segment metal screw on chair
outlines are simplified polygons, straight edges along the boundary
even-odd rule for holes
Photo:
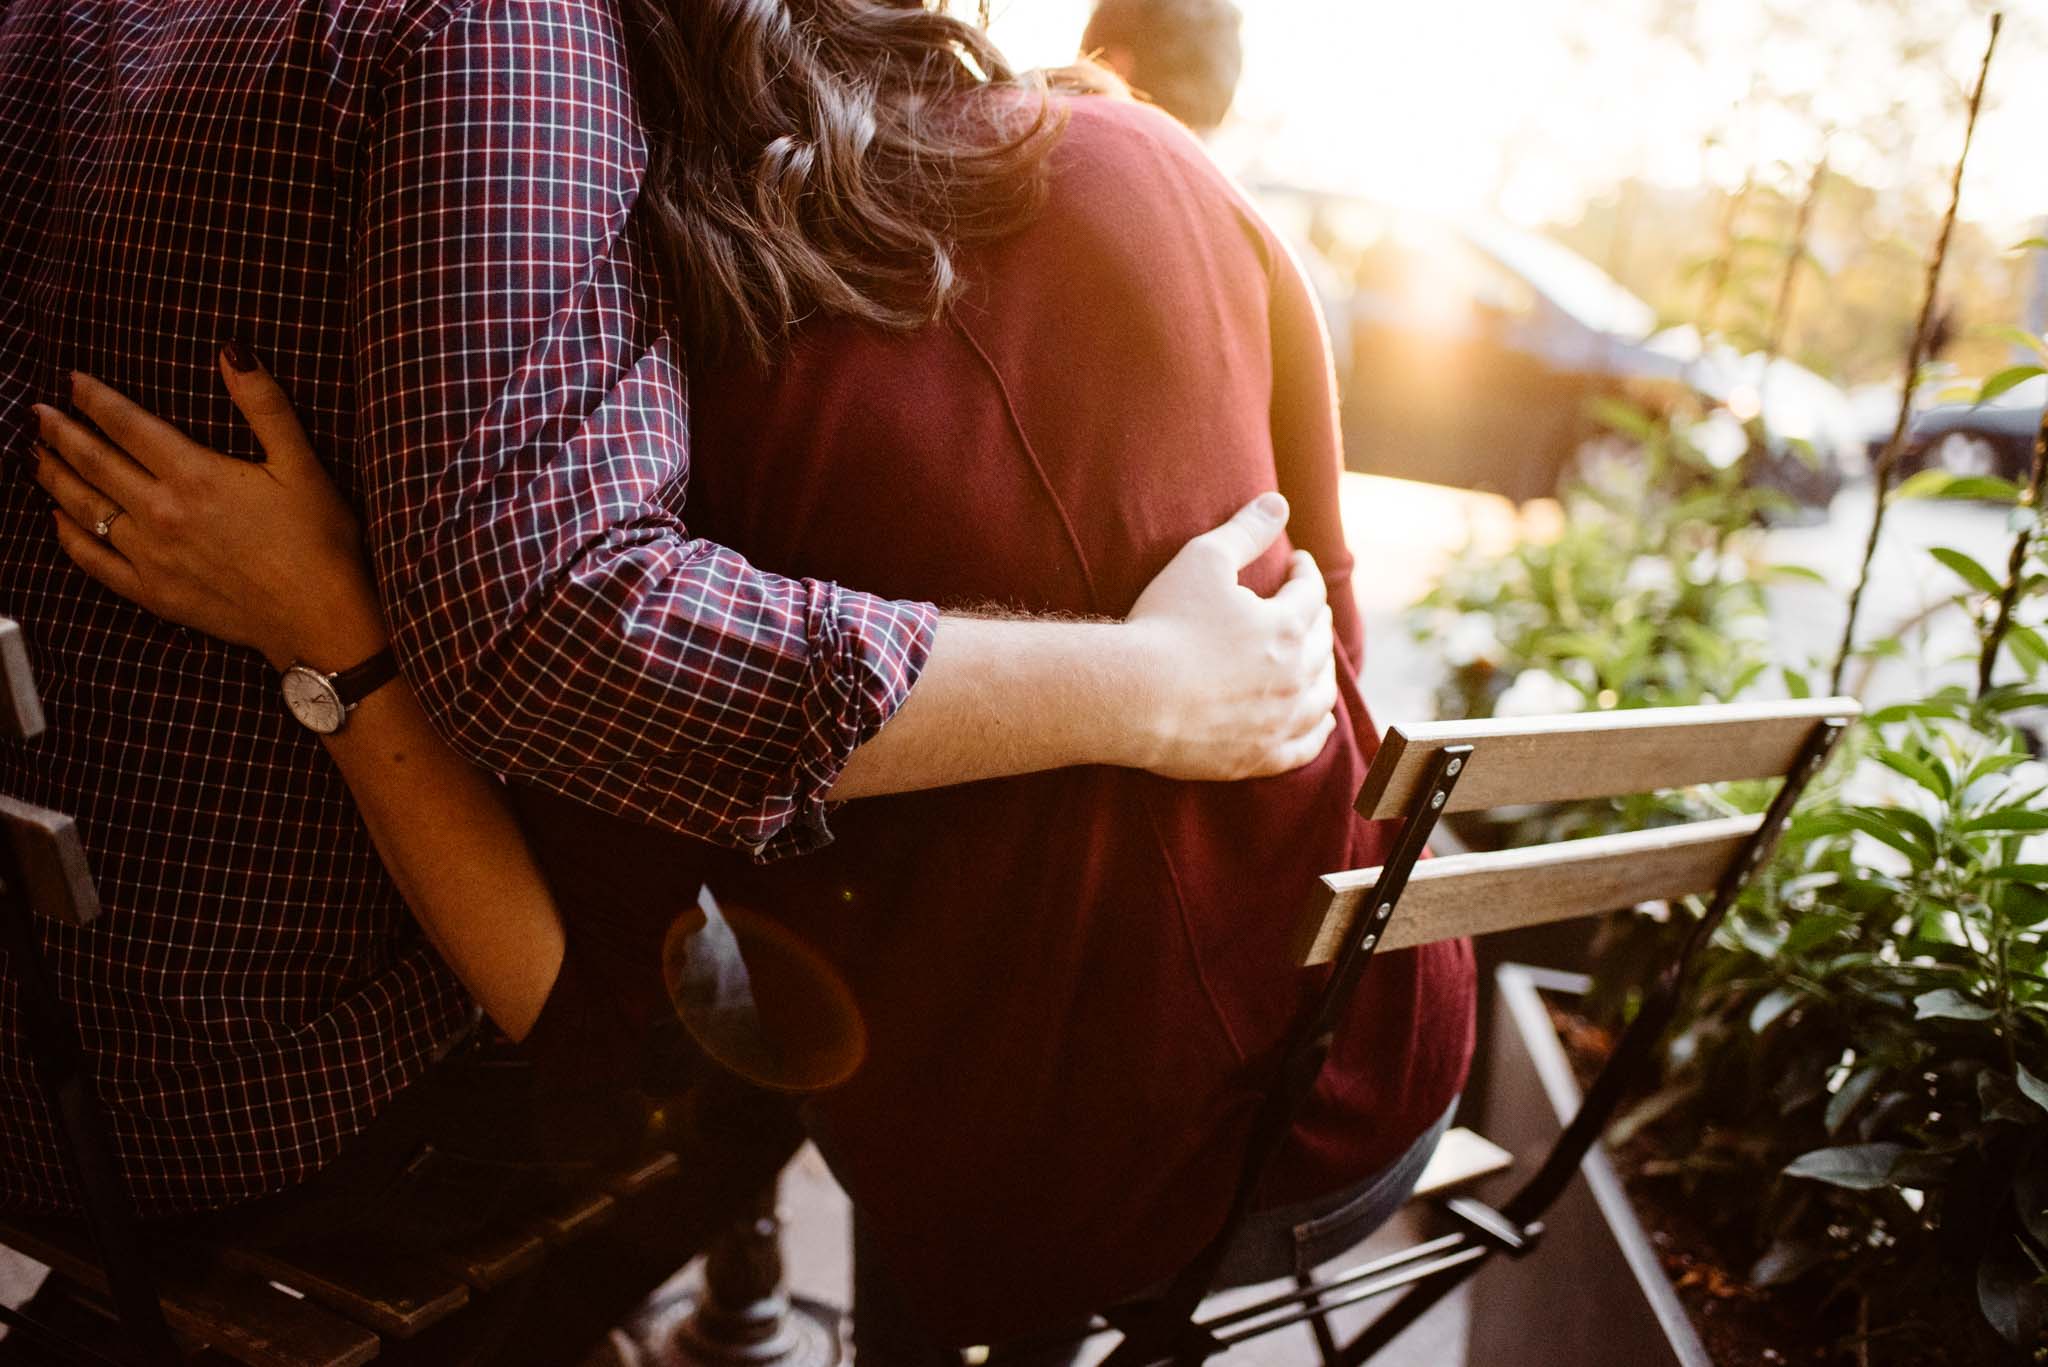
[[[706,1252],[702,1291],[666,1304],[656,1318],[635,1327],[641,1367],[696,1367],[700,1364],[757,1367],[833,1367],[842,1360],[841,1314],[834,1308],[789,1294],[785,1277],[776,1189],[771,1186],[747,1214],[715,1238]]]

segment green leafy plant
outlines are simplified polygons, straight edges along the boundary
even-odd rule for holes
[[[1453,561],[1410,620],[1411,632],[1443,653],[1452,669],[1437,702],[1447,717],[1688,703],[1733,697],[1747,689],[1768,666],[1763,588],[1770,578],[1803,572],[1761,563],[1760,515],[1782,500],[1745,482],[1741,465],[1748,434],[1725,412],[1694,422],[1664,423],[1620,403],[1601,401],[1595,413],[1614,436],[1591,447],[1565,493],[1555,535],[1526,540],[1501,557],[1470,550]]]
[[[1912,1318],[1928,1291],[1971,1301],[2003,1342],[2048,1363],[2048,770],[2026,720],[2048,710],[2047,414],[2026,484],[1933,471],[1894,481],[1924,359],[1967,155],[2000,25],[1994,16],[1941,231],[1931,255],[1893,434],[1875,463],[1875,509],[1837,647],[1823,674],[1812,660],[1771,658],[1757,495],[1748,479],[1755,434],[1720,431],[1733,418],[1665,422],[1613,407],[1602,414],[1617,438],[1588,462],[1555,536],[1532,539],[1506,556],[1461,555],[1419,610],[1414,630],[1440,644],[1451,669],[1441,709],[1458,716],[1689,703],[1780,691],[1799,696],[1840,690],[1851,662],[1905,649],[1897,640],[1858,644],[1857,625],[1888,513],[1900,499],[1962,498],[2005,505],[2012,542],[2002,566],[1947,547],[1932,550],[1930,571],[1952,586],[1948,605],[1975,628],[1968,679],[1872,712],[1805,797],[1774,857],[1707,948],[1661,1055],[1658,1083],[1616,1125],[1610,1141],[1645,1145],[1644,1177],[1668,1182],[1730,1247],[1745,1249],[1754,1286],[1802,1285],[1823,1306],[1855,1306],[1848,1346],[1862,1364],[1882,1339],[1897,1362],[1976,1360],[1938,1327]],[[1717,810],[1760,811],[1761,784],[1571,805],[1524,813],[1516,836],[1554,838]],[[1623,913],[1610,924],[1587,1005],[1597,1016],[1625,1017],[1646,963],[1665,961],[1697,907],[1672,907],[1662,917]],[[1987,403],[2043,372],[2032,361],[1990,375],[1975,396]],[[2013,338],[2048,364],[2048,339],[2017,332]]]
[[[1964,1269],[1987,1321],[2009,1343],[2039,1348],[2048,1320],[2048,897],[2048,767],[2035,760],[2010,716],[2041,701],[2027,683],[2009,683],[1978,698],[1959,687],[1873,715],[1845,772],[1797,816],[1773,866],[1718,937],[1665,1054],[1663,1083],[1620,1128],[1654,1127],[1668,1155],[1659,1171],[1730,1217],[1734,1233],[1757,1253],[1749,1277],[1758,1286],[1808,1279],[1824,1298],[1846,1293],[1881,1307],[1905,1287]]]
[[[1929,569],[1952,584],[1951,608],[1976,626],[1972,679],[1872,712],[1804,803],[1773,861],[1711,946],[1662,1058],[1660,1084],[1618,1124],[1614,1138],[1650,1137],[1659,1155],[1643,1168],[1701,1210],[1720,1212],[1719,1233],[1749,1254],[1754,1285],[1806,1284],[1821,1301],[1861,1304],[1869,1335],[1890,1334],[1914,1362],[1913,1324],[1884,1322],[1901,1286],[1957,1285],[2002,1339],[2048,1357],[2048,844],[2048,771],[2024,722],[2048,706],[2048,574],[2042,508],[2048,446],[2038,443],[2029,485],[1927,471],[1890,492],[1889,498],[1961,498],[2006,504],[2013,543],[2003,566],[1941,547]],[[1670,704],[1819,690],[1809,662],[1771,658],[1763,586],[1773,575],[1754,525],[1761,506],[1732,463],[1711,459],[1712,429],[1609,410],[1605,417],[1627,445],[1598,454],[1569,495],[1560,529],[1497,558],[1469,552],[1454,563],[1413,619],[1414,631],[1450,647],[1444,710],[1461,715]],[[1762,784],[1570,805],[1524,814],[1522,835],[1550,838],[1702,813],[1761,810]],[[1593,1011],[1626,1015],[1632,987],[1687,923],[1682,907],[1667,917],[1619,917],[1594,969]]]

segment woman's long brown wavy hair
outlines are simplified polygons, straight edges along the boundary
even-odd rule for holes
[[[1062,123],[1040,77],[1015,74],[981,29],[917,0],[622,0],[633,79],[650,153],[638,210],[648,217],[670,307],[695,356],[716,357],[739,348],[765,360],[795,324],[812,315],[837,315],[904,330],[935,320],[959,292],[958,249],[1009,232],[1035,210],[1044,192],[1043,164]]]

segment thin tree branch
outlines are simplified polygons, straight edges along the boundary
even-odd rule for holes
[[[1977,692],[1979,698],[1989,691],[1999,651],[2010,628],[2018,600],[2033,536],[2034,525],[2030,524],[2017,532],[2009,558],[2007,578],[2002,588],[1996,618],[1984,641],[1978,669]],[[2044,407],[2041,423],[2036,432],[2029,484],[2021,500],[2022,507],[2038,511],[2043,490],[2044,474],[2048,474],[2048,407]]]
[[[1814,168],[1806,192],[1797,211],[1793,230],[1786,254],[1765,354],[1766,378],[1770,363],[1781,356],[1789,329],[1799,269],[1807,254],[1807,242],[1811,229],[1811,224],[1829,169],[1825,150]]]
[[[1892,479],[1911,417],[1915,391],[1934,316],[1940,278],[1957,213],[1961,185],[1986,84],[1988,72],[2002,26],[2002,12],[1991,15],[1989,37],[1970,102],[1962,148],[1955,167],[1949,203],[1928,268],[1922,306],[1907,355],[1898,415],[1892,432],[1876,463],[1874,477],[1876,506],[1855,585],[1851,591],[1840,645],[1831,673],[1830,691],[1838,691],[1854,645],[1855,631],[1886,514]]]
[[[1736,232],[1742,212],[1753,189],[1754,171],[1746,173],[1741,184],[1725,203],[1720,230],[1720,250],[1708,273],[1699,327],[1703,339],[1712,334],[1722,299],[1730,279],[1736,247]]]

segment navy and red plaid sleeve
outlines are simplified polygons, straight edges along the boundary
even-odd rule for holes
[[[936,610],[762,572],[729,551],[690,536],[683,516],[691,464],[683,356],[661,319],[651,257],[633,211],[645,159],[612,7],[555,2],[469,5],[396,62],[360,149],[359,241],[351,299],[362,486],[380,586],[405,672],[446,737],[479,764],[608,810],[770,856],[798,852],[824,840],[824,798],[850,753],[899,707],[929,654]]]

